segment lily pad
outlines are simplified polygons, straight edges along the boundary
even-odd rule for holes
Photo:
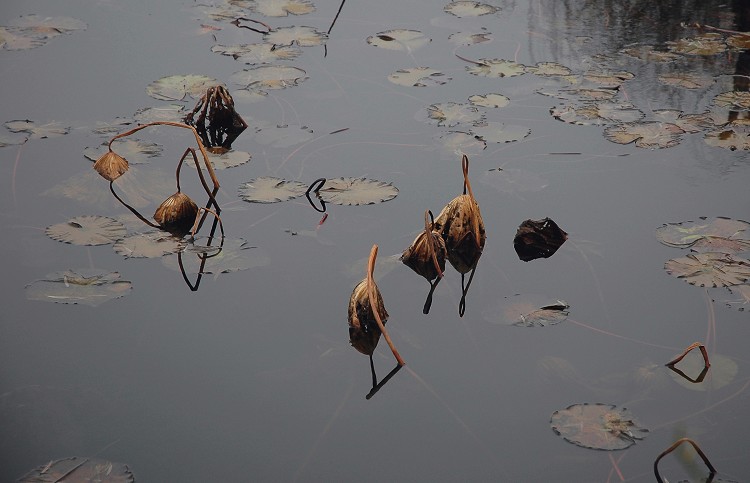
[[[420,31],[404,29],[395,29],[381,32],[366,39],[367,43],[374,46],[390,50],[403,51],[410,52],[430,43],[431,39],[427,37]]]
[[[517,294],[511,297],[506,296],[483,313],[484,318],[490,322],[520,327],[543,327],[555,325],[567,319],[570,306],[564,301],[534,294]]]
[[[467,66],[466,69],[470,74],[478,76],[494,78],[511,77],[519,76],[528,72],[527,67],[521,64],[512,61],[500,59],[480,59],[478,63],[473,66]]]
[[[670,51],[677,54],[707,56],[716,55],[727,51],[727,46],[722,35],[715,33],[707,33],[697,37],[681,39],[673,42],[666,42]]]
[[[488,32],[472,33],[468,32],[458,32],[451,34],[448,38],[448,40],[455,45],[462,46],[467,46],[491,41],[492,39],[491,34]]]
[[[133,286],[130,281],[120,280],[119,272],[109,272],[93,269],[79,269],[56,272],[46,275],[44,279],[33,282],[26,286],[26,299],[66,304],[78,304],[92,306],[97,306],[105,302],[128,295]]]
[[[181,251],[185,248],[186,244],[183,240],[163,231],[154,231],[145,233],[135,233],[119,240],[113,246],[115,252],[127,258],[156,258]]]
[[[591,71],[584,74],[583,78],[587,81],[597,85],[598,88],[613,89],[619,88],[625,81],[630,80],[634,78],[634,74],[626,71]]]
[[[438,125],[439,126],[452,127],[462,123],[466,124],[483,121],[484,116],[477,107],[471,105],[452,102],[443,103],[433,104],[418,114],[418,117],[425,117],[427,121]]]
[[[700,132],[708,128],[713,128],[717,126],[713,113],[707,112],[700,114],[687,114],[677,110],[653,110],[654,119],[661,122],[665,122],[677,125],[687,133],[695,133]]]
[[[218,241],[214,239],[211,247],[200,245],[202,238],[196,238],[195,243],[188,246],[183,253],[183,266],[192,274],[197,274],[200,260],[205,257],[206,261],[201,274],[214,274],[216,279],[221,274],[246,270],[269,265],[271,260],[262,248],[247,245],[246,241],[241,238],[234,239],[230,238],[224,239],[223,245],[220,249]],[[180,270],[176,256],[162,257],[162,263],[173,270]],[[188,263],[188,254],[193,254],[195,260]],[[191,272],[190,266],[194,268]]]
[[[460,18],[469,17],[476,17],[496,13],[499,9],[493,6],[474,1],[458,0],[459,1],[454,1],[448,4],[444,7],[444,11]]]
[[[289,15],[303,15],[313,12],[315,9],[314,5],[308,0],[252,0],[245,2],[251,10],[268,17],[285,17]]]
[[[571,69],[563,65],[556,62],[538,62],[535,66],[527,67],[527,72],[540,76],[547,77],[562,77],[571,75],[572,73]]]
[[[318,193],[321,199],[326,202],[341,205],[366,205],[389,201],[398,195],[398,189],[390,183],[365,178],[339,177],[341,178],[328,179]]]
[[[744,221],[721,217],[710,219],[702,217],[697,221],[691,221],[665,224],[656,230],[656,238],[663,244],[671,247],[682,248],[689,248],[701,242],[705,242],[714,239],[721,239],[733,242],[737,249],[727,253],[737,253],[750,250],[750,223]]]
[[[710,357],[711,366],[701,382],[694,383],[673,371],[669,371],[670,376],[679,384],[688,389],[696,391],[710,391],[719,389],[731,383],[735,378],[738,372],[738,366],[736,362],[729,358],[720,354],[713,353]],[[704,361],[701,355],[697,351],[693,351],[685,356],[675,367],[689,377],[696,378],[704,368]]]
[[[302,52],[300,48],[296,46],[280,46],[267,43],[256,43],[252,44],[233,45],[227,46],[218,44],[211,47],[211,51],[220,54],[233,57],[234,59],[247,64],[263,64],[272,63],[281,60],[292,60],[298,57]]]
[[[601,450],[618,450],[628,448],[638,440],[642,440],[647,435],[648,429],[643,428],[633,417],[627,409],[623,408],[619,409],[615,405],[596,403],[592,404],[584,403],[572,405],[565,409],[556,411],[552,415],[550,423],[554,432],[573,444],[586,448]]]
[[[307,73],[302,69],[290,66],[283,66],[271,65],[269,66],[261,66],[233,73],[229,78],[230,82],[242,86],[247,89],[274,90],[295,86],[299,84],[308,78]]]
[[[25,135],[17,134],[9,134],[2,132],[0,135],[0,147],[5,147],[15,145],[19,145],[24,144],[28,141],[29,137]]]
[[[255,123],[250,125],[256,129],[253,137],[258,144],[269,146],[276,148],[284,148],[310,141],[314,136],[313,130],[306,126],[273,125],[270,123]]]
[[[685,133],[679,126],[670,123],[654,122],[638,122],[612,126],[606,129],[604,135],[609,141],[620,144],[629,144],[635,142],[636,147],[650,149],[674,147],[680,143],[681,135]]]
[[[112,144],[112,150],[127,160],[129,164],[141,164],[150,162],[150,158],[158,157],[162,154],[163,148],[161,145],[136,139],[126,138],[121,138],[115,140]],[[83,152],[84,156],[91,161],[95,162],[104,154],[108,151],[109,142],[104,142],[98,148],[86,147]]]
[[[750,127],[738,125],[731,125],[724,128],[709,132],[704,135],[704,142],[710,146],[728,149],[732,151],[739,150],[750,151]]]
[[[484,172],[479,178],[479,182],[493,188],[502,193],[513,194],[528,192],[537,192],[546,188],[549,184],[549,180],[537,174],[527,170],[514,168],[495,168]]]
[[[480,154],[486,147],[486,142],[469,133],[457,131],[453,131],[441,135],[437,137],[445,152],[460,157],[465,154],[469,156]]]
[[[217,84],[216,79],[201,75],[187,74],[189,75],[174,75],[165,77],[153,82],[147,86],[146,91],[148,95],[156,99],[168,101],[183,101],[186,97],[199,98],[204,94],[207,88]]]
[[[468,98],[469,102],[473,105],[481,107],[492,108],[500,108],[505,107],[510,104],[510,99],[503,95],[492,93],[484,95],[473,95]]]
[[[217,21],[233,21],[246,15],[246,11],[240,7],[230,3],[222,3],[218,5],[211,5],[199,4],[192,7],[196,10],[196,14],[203,18],[205,17]]]
[[[19,17],[12,20],[7,25],[17,27],[34,33],[39,35],[43,35],[49,38],[62,34],[68,34],[78,30],[84,30],[88,27],[85,22],[74,18],[62,16],[54,17],[43,17],[33,14]]]
[[[128,126],[133,124],[136,120],[129,118],[121,118],[119,117],[109,122],[103,122],[97,121],[91,132],[95,134],[110,137],[121,132],[126,130]]]
[[[704,287],[724,287],[743,284],[750,278],[750,261],[733,255],[721,253],[690,253],[684,257],[668,260],[664,267],[667,272],[675,277],[683,279],[692,285]]]
[[[0,27],[0,47],[6,50],[14,51],[31,49],[43,46],[47,43],[48,39],[46,36],[41,36],[33,32],[27,31],[21,28],[13,27]]]
[[[422,87],[444,85],[452,79],[438,70],[427,67],[415,67],[417,68],[401,69],[388,76],[388,80],[395,84],[405,86]]]
[[[707,76],[688,72],[677,72],[679,73],[660,74],[657,78],[661,83],[672,86],[688,89],[699,89],[708,87],[715,83],[715,79]]]
[[[133,117],[137,122],[145,124],[151,122],[160,121],[181,122],[185,114],[185,106],[174,104],[156,107],[148,107],[139,109],[134,113]]]
[[[263,36],[263,41],[271,45],[284,46],[297,45],[301,47],[306,47],[320,45],[324,44],[328,37],[326,33],[317,30],[311,27],[301,26],[291,26],[289,27],[281,27],[273,30]]]
[[[126,229],[121,223],[112,218],[100,216],[78,216],[64,223],[57,224],[50,226],[46,229],[46,233],[51,239],[76,245],[93,246],[110,244],[126,235]]]
[[[291,181],[273,177],[259,177],[240,185],[239,190],[239,197],[245,201],[257,203],[273,203],[285,201],[299,197],[307,191],[307,185],[297,181]]]
[[[83,457],[72,457],[49,462],[31,471],[18,480],[21,483],[91,482],[106,483],[134,483],[135,479],[130,469],[126,464],[93,458]]]
[[[634,122],[639,120],[644,117],[643,113],[631,104],[627,103],[599,102],[601,103],[589,103],[578,106],[574,105],[557,106],[549,111],[557,119],[567,123],[579,125],[600,125],[618,122]]]
[[[532,131],[526,126],[506,124],[495,122],[487,122],[477,124],[472,127],[471,132],[480,138],[487,142],[502,143],[507,143],[519,141],[528,136]]]
[[[638,45],[625,48],[620,52],[624,54],[649,63],[661,63],[672,62],[680,58],[680,56],[672,52],[660,51],[655,50],[654,46],[650,45]]]
[[[712,102],[715,106],[735,111],[746,111],[750,110],[750,92],[746,91],[727,91],[729,92],[724,92],[717,95],[713,98]]]
[[[64,126],[58,122],[52,122],[45,124],[38,124],[37,122],[29,120],[15,120],[4,123],[5,127],[12,132],[17,133],[25,133],[29,135],[29,139],[43,139],[56,137],[68,134],[71,128]]]

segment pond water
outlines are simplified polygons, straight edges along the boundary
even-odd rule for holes
[[[264,42],[263,34],[209,17],[209,8],[185,1],[32,1],[2,3],[0,25],[11,25],[22,15],[77,18],[87,25],[33,49],[11,50],[1,50],[2,122],[31,119],[36,127],[56,121],[69,133],[41,140],[4,129],[0,151],[0,222],[5,236],[0,321],[0,481],[12,481],[51,461],[76,455],[127,464],[137,481],[653,481],[653,460],[683,436],[697,442],[725,481],[750,480],[750,370],[747,284],[724,289],[693,286],[665,271],[665,262],[691,252],[659,243],[656,229],[670,223],[748,218],[750,173],[745,102],[726,109],[716,99],[721,93],[747,92],[748,53],[730,42],[731,31],[750,31],[750,13],[744,1],[592,2],[581,0],[486,0],[483,5],[426,1],[346,1],[324,45],[303,46],[296,58],[271,62],[304,70],[305,80],[261,95],[230,81],[233,73],[258,66],[212,51],[214,45],[233,46]],[[149,96],[146,87],[165,76],[206,75],[227,86],[249,127],[232,146],[253,156],[249,163],[216,171],[221,188],[217,196],[228,247],[245,247],[207,261],[197,290],[189,289],[173,254],[158,258],[125,258],[109,245],[83,246],[51,240],[45,228],[85,215],[119,218],[131,234],[149,231],[114,199],[83,153],[110,139],[91,130],[145,108],[180,104],[190,111],[197,98],[166,102]],[[469,178],[486,227],[487,241],[459,315],[462,276],[449,265],[427,315],[421,313],[430,284],[396,259],[423,229],[425,209],[436,214],[464,188],[460,155],[469,155]],[[349,346],[346,309],[352,289],[364,276],[372,245],[380,247],[374,274],[388,311],[389,334],[406,363],[373,397],[369,359]],[[318,178],[356,177],[393,184],[399,195],[386,202],[355,206],[327,203],[326,219],[302,197],[278,203],[247,203],[237,195],[241,185],[263,176],[310,184]],[[626,450],[599,451],[571,444],[551,429],[552,413],[578,403],[604,403],[626,408],[649,432]],[[187,131],[162,127],[131,136],[163,147],[160,155],[130,168],[145,192],[121,191],[147,218],[174,189],[171,177],[184,148],[196,145]],[[88,269],[119,273],[133,288],[96,307],[35,300],[35,283],[55,272]],[[664,130],[645,134],[661,148],[615,143],[604,137],[624,125],[617,115],[663,121],[663,108],[691,115],[712,111],[714,123],[665,139]],[[512,241],[521,222],[549,217],[568,233],[568,239],[551,258],[520,262]],[[335,0],[316,0],[312,13],[278,18],[245,9],[241,25],[258,29],[304,26],[327,32],[341,4]],[[569,304],[566,320],[543,327],[514,327],[502,315],[536,299]],[[689,384],[663,366],[696,340],[705,346],[713,364],[702,383]],[[586,126],[558,120],[568,106],[586,106],[580,86],[643,113],[608,107],[617,119],[589,118]],[[708,472],[690,449],[664,457],[659,468],[670,480],[706,478]],[[425,66],[441,73],[413,87],[388,80],[391,73]],[[397,364],[383,340],[372,357],[379,380]],[[183,189],[200,204],[207,198],[188,166],[182,171]],[[188,249],[182,258],[189,282],[195,284],[200,256]],[[710,143],[733,128],[740,143],[735,150]],[[570,73],[545,76],[530,67],[553,62]],[[468,99],[487,95],[503,107],[474,106]],[[452,132],[465,133],[460,147],[445,142]],[[480,114],[488,124],[484,132],[468,119]],[[681,87],[668,84],[668,74],[683,74]],[[663,62],[646,48],[675,56]],[[696,350],[685,361],[702,367]],[[406,40],[395,29],[418,31]],[[716,42],[719,51],[695,51]],[[372,35],[387,47],[367,44]],[[498,77],[507,68],[521,75]]]

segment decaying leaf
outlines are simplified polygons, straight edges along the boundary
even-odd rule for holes
[[[572,73],[571,69],[563,65],[556,62],[538,62],[535,66],[527,67],[527,71],[536,75],[546,77],[562,77],[571,75]]]
[[[129,167],[128,161],[114,151],[108,150],[93,164],[93,169],[108,181],[114,181],[128,171]]]
[[[297,46],[282,46],[265,43],[256,43],[252,44],[231,45],[227,46],[217,44],[212,47],[210,51],[230,56],[239,61],[248,64],[263,64],[272,63],[281,60],[293,60],[301,54],[301,49]]]
[[[715,83],[715,79],[713,78],[689,72],[677,72],[679,73],[660,74],[657,78],[661,83],[668,85],[688,89],[699,89],[708,87]]]
[[[689,378],[695,379],[704,369],[704,362],[700,354],[693,351],[685,356],[679,363],[679,369],[681,373],[674,371],[669,371],[670,376],[680,385],[688,389],[695,391],[711,391],[719,389],[731,383],[735,378],[738,372],[738,367],[737,363],[728,357],[720,354],[712,353],[710,369],[705,373],[705,377],[701,380],[697,382],[693,381]]]
[[[520,125],[505,124],[498,122],[491,121],[485,122],[475,123],[471,130],[472,133],[486,142],[503,143],[507,143],[519,141],[528,136],[531,132],[530,128]]]
[[[289,66],[266,65],[257,67],[236,72],[229,76],[230,82],[242,86],[246,89],[273,90],[281,89],[296,86],[305,81],[308,77],[305,71],[297,67]]]
[[[174,233],[183,234],[188,232],[194,223],[198,213],[198,206],[190,197],[179,191],[165,200],[157,209],[153,216],[154,220],[165,230]]]
[[[284,46],[296,45],[302,47],[307,47],[321,45],[326,42],[328,37],[326,33],[318,31],[312,27],[300,26],[290,26],[277,28],[263,35],[263,41],[271,45]]]
[[[528,72],[528,68],[521,64],[512,61],[501,59],[481,59],[473,66],[467,66],[466,70],[473,75],[493,78],[512,77],[524,74]]]
[[[26,133],[29,135],[29,139],[46,139],[61,136],[69,133],[70,128],[57,122],[52,122],[45,124],[38,124],[37,122],[30,120],[15,120],[4,123],[5,127],[12,132],[17,133]]]
[[[665,245],[678,248],[692,248],[696,251],[721,251],[725,253],[739,253],[750,249],[750,223],[744,221],[721,217],[711,218],[702,217],[697,221],[690,221],[665,224],[656,230],[656,239]],[[723,246],[727,248],[735,247],[732,251],[718,250],[706,250],[712,246]],[[719,240],[726,240],[720,244]],[[695,244],[699,245],[696,250]]]
[[[443,147],[443,151],[451,156],[474,155],[480,154],[487,146],[485,141],[469,133],[457,131],[452,131],[436,137]]]
[[[26,295],[29,300],[35,300],[66,304],[78,304],[92,306],[97,306],[107,301],[128,295],[133,286],[130,281],[120,280],[120,273],[91,269],[79,269],[56,272],[46,275],[44,279],[33,282],[26,286]]]
[[[148,107],[139,109],[134,113],[133,118],[139,123],[143,124],[160,121],[175,122],[181,122],[184,116],[184,106],[177,104],[170,104],[170,105],[154,107]]]
[[[115,252],[127,258],[156,258],[179,252],[185,248],[186,244],[183,240],[163,231],[154,231],[145,233],[135,233],[119,240],[113,246]]]
[[[746,111],[750,110],[750,92],[746,91],[730,91],[717,94],[712,101],[713,104],[718,107],[735,111]]]
[[[654,49],[654,46],[650,45],[639,45],[626,48],[620,52],[624,54],[649,63],[663,63],[675,61],[681,57],[674,53],[663,51],[658,51]]]
[[[68,482],[73,483],[77,482],[118,483],[135,483],[134,475],[126,464],[86,457],[71,457],[48,462],[29,472],[20,479],[18,483],[45,483]]]
[[[697,37],[681,39],[673,42],[666,42],[670,51],[677,54],[690,55],[698,55],[705,56],[716,55],[726,51],[727,47],[723,36],[717,33],[707,33]]]
[[[722,253],[690,253],[684,257],[668,260],[664,267],[667,272],[675,277],[683,279],[692,285],[712,287],[725,287],[742,284],[750,280],[750,261],[733,255]]]
[[[566,302],[561,300],[534,294],[517,294],[513,296],[506,296],[484,311],[483,315],[486,320],[494,324],[500,323],[520,327],[545,327],[558,324],[568,318],[570,305]]]
[[[160,156],[163,150],[162,146],[158,144],[136,139],[126,139],[122,138],[115,140],[112,144],[112,149],[121,157],[127,159],[127,164],[141,164],[148,163],[152,158]],[[104,142],[98,148],[88,147],[84,149],[83,153],[85,157],[95,162],[108,151],[109,142]]]
[[[526,220],[522,222],[518,229],[514,239],[514,247],[519,259],[526,262],[540,258],[548,258],[554,254],[567,239],[567,233],[558,226],[554,221],[549,218],[545,218],[541,220]]]
[[[444,11],[460,18],[469,17],[476,17],[496,13],[499,9],[491,5],[481,3],[476,1],[462,0],[456,0],[448,4],[444,7]]]
[[[593,404],[585,403],[572,405],[565,409],[556,411],[552,415],[550,423],[554,432],[573,444],[586,448],[601,450],[615,450],[624,449],[634,444],[636,440],[642,440],[647,434],[648,430],[642,427],[625,408],[618,408],[614,405],[597,403]]]
[[[706,133],[704,137],[704,142],[710,146],[728,149],[732,151],[739,150],[750,151],[750,127],[742,125],[730,125],[720,129]]]
[[[510,99],[503,95],[491,93],[492,94],[480,95],[473,95],[468,98],[469,102],[473,105],[482,107],[493,108],[500,108],[505,107],[510,104]]]
[[[248,8],[265,16],[270,17],[285,17],[289,15],[303,15],[313,12],[315,9],[314,5],[308,0],[250,0],[238,2],[244,4],[248,4],[246,8]]]
[[[462,123],[466,124],[475,123],[483,121],[484,116],[477,107],[471,105],[452,102],[440,103],[431,105],[424,111],[427,122],[435,123],[439,126],[452,127]]]
[[[49,226],[46,230],[46,235],[55,240],[76,245],[93,246],[109,244],[113,243],[126,235],[126,229],[121,223],[112,218],[100,216],[90,216],[86,215],[73,218],[66,222]]]
[[[176,75],[164,77],[148,85],[146,89],[147,94],[156,99],[168,101],[180,101],[189,96],[197,99],[205,92],[207,88],[218,83],[215,79],[206,76],[190,74],[188,75]]]
[[[378,47],[390,50],[405,51],[410,52],[428,44],[432,40],[419,31],[403,29],[395,29],[381,32],[367,38],[366,40],[368,44]]]
[[[457,32],[452,34],[448,38],[448,40],[455,45],[463,46],[463,45],[467,46],[490,41],[492,40],[491,33],[487,32],[474,33],[464,32]]]
[[[620,144],[629,144],[634,142],[636,147],[649,149],[666,148],[673,147],[680,143],[681,137],[684,132],[679,126],[670,123],[654,122],[641,122],[637,123],[630,123],[612,126],[606,129],[604,134],[606,139],[612,142]]]
[[[421,87],[443,85],[450,81],[451,79],[438,70],[427,67],[415,67],[417,68],[401,69],[388,76],[388,80],[395,84],[405,86]]]

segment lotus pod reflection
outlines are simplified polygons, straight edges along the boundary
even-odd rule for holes
[[[425,214],[425,230],[419,234],[408,248],[403,253],[401,257],[402,262],[417,273],[430,281],[438,277],[441,277],[445,269],[445,261],[447,254],[446,244],[440,233],[434,230],[435,221],[430,221],[432,213],[428,211]]]
[[[369,300],[367,283],[367,279],[364,279],[355,287],[351,295],[348,307],[348,318],[350,343],[355,349],[363,354],[371,356],[377,346],[381,335],[381,331],[379,327]],[[376,285],[374,292],[375,292],[375,305],[382,323],[385,324],[389,316],[385,308],[382,297],[379,290]]]
[[[103,177],[109,181],[113,181],[118,178],[123,174],[128,171],[129,167],[127,160],[113,151],[110,150],[99,158],[93,166],[94,169]]]
[[[188,232],[196,219],[198,212],[198,206],[186,195],[178,191],[163,202],[158,208],[154,214],[154,220],[167,231]]]

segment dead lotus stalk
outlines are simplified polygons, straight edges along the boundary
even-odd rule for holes
[[[385,327],[388,316],[379,290],[374,280],[373,273],[378,250],[378,245],[373,245],[368,262],[367,277],[360,282],[354,289],[351,295],[348,307],[348,317],[350,337],[350,342],[358,351],[371,357],[381,334],[384,337],[399,365],[403,367],[405,363],[396,349]]]

